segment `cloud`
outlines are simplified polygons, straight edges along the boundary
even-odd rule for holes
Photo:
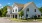
[[[3,8],[2,4],[0,4],[0,9]]]
[[[0,7],[3,8],[3,7],[4,6]]]
[[[4,7],[3,6],[1,7],[0,8],[0,9]]]
[[[10,4],[9,2],[8,4]]]
[[[0,4],[1,7],[3,5],[1,4]]]

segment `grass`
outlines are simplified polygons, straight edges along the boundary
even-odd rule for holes
[[[24,21],[25,22],[28,20],[24,20],[12,18],[9,20],[20,22]]]
[[[9,20],[19,22],[35,22],[32,20],[36,20],[34,19],[23,20],[19,19],[12,18]],[[42,19],[37,19],[36,18],[37,22],[42,21]]]
[[[37,19],[37,21],[42,21],[42,19]]]
[[[23,20],[19,19],[12,18],[8,20],[19,22],[32,22],[34,19]]]

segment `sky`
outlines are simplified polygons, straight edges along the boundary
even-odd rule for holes
[[[25,4],[29,2],[34,2],[35,3],[37,7],[42,7],[42,0],[0,0],[0,8],[2,8],[7,5],[12,6],[14,2],[15,3],[16,2],[21,4]]]

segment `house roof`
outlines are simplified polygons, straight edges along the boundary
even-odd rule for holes
[[[33,3],[34,2],[30,2],[25,4],[16,3],[16,1],[14,5],[13,3],[13,6],[16,5],[19,7],[17,8],[22,8],[22,11],[24,9],[29,5]],[[12,9],[11,5],[10,7],[9,5],[8,8]]]
[[[10,6],[6,7],[12,10],[12,7]]]
[[[24,6],[24,4],[16,3],[15,1],[15,4],[19,7],[23,8]]]
[[[25,4],[24,3],[24,8],[22,10],[26,8],[28,6],[34,2],[30,2]]]
[[[27,3],[23,6],[26,7],[34,2],[30,2],[28,3]]]

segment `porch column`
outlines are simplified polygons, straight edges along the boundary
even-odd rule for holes
[[[11,15],[10,13],[10,17],[11,19]]]
[[[13,14],[11,16],[13,19]]]
[[[17,14],[17,19],[19,19],[19,14]]]
[[[15,15],[14,13],[14,17],[15,19]]]

